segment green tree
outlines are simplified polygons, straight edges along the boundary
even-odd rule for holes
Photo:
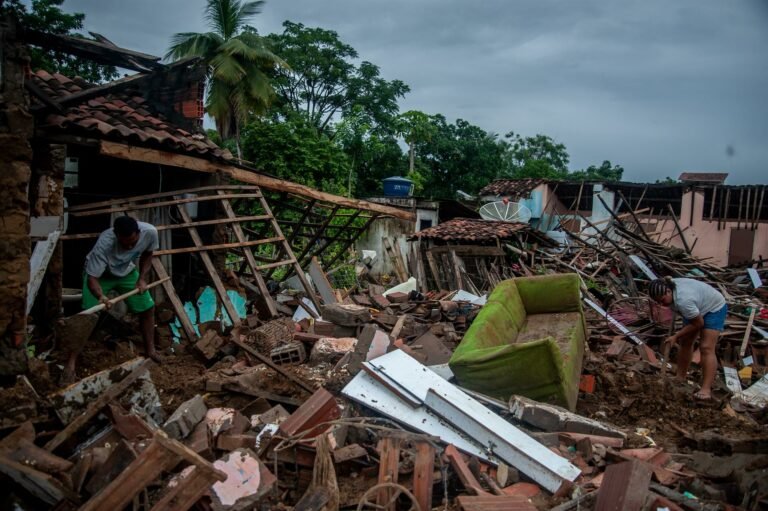
[[[238,157],[242,157],[240,145],[240,126],[246,122],[250,116],[264,114],[275,95],[269,77],[279,67],[283,65],[283,61],[267,49],[262,38],[252,29],[248,29],[247,24],[259,11],[264,1],[218,0],[206,0],[205,17],[211,31],[204,33],[178,33],[174,35],[166,58],[177,59],[194,56],[202,59],[207,70],[206,112],[215,119],[216,126],[223,139],[233,138],[236,142]]]
[[[350,165],[346,154],[324,134],[320,133],[303,116],[293,115],[283,119],[260,118],[254,120],[242,129],[242,145],[244,157],[260,169],[275,176],[337,194],[344,194],[347,185]]]
[[[334,138],[333,123],[340,117],[355,112],[358,116],[365,115],[370,126],[378,128],[391,128],[399,109],[397,101],[409,91],[409,86],[398,80],[388,81],[380,77],[380,69],[370,62],[364,61],[357,65],[358,53],[352,46],[341,41],[336,32],[320,28],[309,28],[300,23],[284,21],[282,34],[270,34],[266,38],[274,52],[282,56],[289,65],[278,69],[274,83],[283,109],[302,114],[320,131]]]
[[[572,172],[567,177],[568,180],[575,181],[603,181],[601,182],[621,181],[624,171],[623,167],[616,165],[612,165],[610,161],[606,160],[598,167],[592,165],[586,169]]]
[[[498,177],[505,164],[506,144],[498,139],[497,135],[488,132],[462,119],[458,119],[455,124],[448,123],[444,116],[438,114],[429,117],[435,133],[429,140],[415,141],[415,149],[417,160],[417,170],[422,173],[418,165],[423,165],[424,188],[433,198],[454,198],[457,190],[474,193],[487,184]]]
[[[403,138],[408,145],[409,151],[409,174],[415,173],[415,146],[416,142],[427,142],[433,138],[437,133],[437,129],[432,123],[429,115],[423,112],[411,110],[400,115],[397,121],[397,131]]]
[[[507,163],[506,172],[510,178],[536,178],[559,179],[565,178],[568,174],[569,155],[564,144],[555,142],[551,137],[541,134],[531,137],[526,137],[511,132],[505,135],[508,142]]]
[[[75,31],[82,30],[85,13],[65,13],[59,8],[65,0],[31,0],[31,10],[20,0],[6,0],[4,4],[0,0],[0,13],[12,13],[19,21],[24,28],[52,34],[86,38]],[[119,75],[115,67],[101,65],[88,60],[59,52],[35,47],[30,47],[31,66],[33,70],[43,70],[53,73],[60,73],[69,77],[79,77],[91,83],[100,83],[116,79]]]

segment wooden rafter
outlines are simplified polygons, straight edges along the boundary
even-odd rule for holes
[[[258,186],[266,189],[286,192],[348,208],[365,210],[409,221],[415,221],[415,212],[358,199],[347,198],[324,192],[302,185],[274,177],[260,174],[253,170],[239,167],[235,165],[210,161],[202,158],[142,147],[136,147],[109,141],[101,141],[100,150],[101,155],[135,161],[172,166],[194,171],[210,173],[221,173],[241,182]]]

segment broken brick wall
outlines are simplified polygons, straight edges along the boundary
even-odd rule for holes
[[[66,151],[66,146],[61,144],[51,144],[41,141],[34,144],[34,152],[30,190],[31,216],[36,217],[52,216],[62,218],[64,211],[64,182]],[[38,295],[39,308],[33,311],[36,325],[52,325],[54,319],[61,315],[63,285],[62,281],[63,267],[63,243],[59,242],[54,251],[48,264],[43,284]]]
[[[0,19],[0,43],[2,47],[2,81],[0,85],[0,215],[0,321],[0,375],[23,372],[26,368],[26,359],[21,351],[16,348],[24,339],[26,327],[26,301],[29,276],[30,245],[29,234],[29,207],[28,192],[32,152],[29,140],[33,133],[33,120],[28,109],[29,101],[24,88],[24,71],[30,62],[25,49],[16,39],[16,25],[14,20],[8,17]]]

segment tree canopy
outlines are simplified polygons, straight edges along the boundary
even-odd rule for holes
[[[335,121],[353,113],[358,116],[364,115],[370,127],[389,129],[399,109],[397,101],[409,91],[409,87],[400,80],[387,81],[381,77],[379,67],[367,61],[357,62],[359,55],[355,49],[341,40],[336,32],[320,28],[312,28],[286,20],[283,24],[283,33],[265,36],[272,50],[289,64],[277,70],[274,82],[282,107],[303,115],[319,130],[332,138],[335,134],[332,128]]]
[[[0,3],[0,14],[9,12],[16,16],[23,27],[30,29],[52,34],[88,38],[76,32],[83,29],[85,14],[81,13],[64,13],[60,7],[65,0],[32,0],[29,8],[19,0],[6,0]],[[100,83],[116,79],[119,75],[115,67],[101,65],[85,59],[55,51],[34,47],[30,48],[31,66],[33,70],[44,70],[50,73],[60,73],[69,77],[79,77],[91,83]]]

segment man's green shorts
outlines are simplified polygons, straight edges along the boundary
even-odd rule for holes
[[[138,269],[135,269],[124,277],[111,276],[98,278],[104,295],[108,295],[110,291],[114,290],[119,294],[123,294],[134,289],[139,277]],[[149,291],[144,292],[129,297],[125,300],[128,310],[133,313],[140,313],[150,309],[155,305]],[[84,274],[82,297],[82,306],[84,310],[99,304],[99,300],[95,297],[88,287],[88,275]]]

